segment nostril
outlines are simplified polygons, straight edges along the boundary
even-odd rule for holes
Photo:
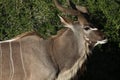
[[[103,36],[103,39],[107,39],[107,37],[105,36]]]

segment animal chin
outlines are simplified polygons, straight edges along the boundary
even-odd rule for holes
[[[97,42],[94,46],[98,45],[99,44],[103,44],[107,43],[108,40],[107,39],[103,39],[105,40],[97,41]]]

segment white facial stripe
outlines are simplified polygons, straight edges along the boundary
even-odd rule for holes
[[[89,28],[92,30],[99,30],[96,28]]]
[[[95,46],[99,44],[105,44],[108,40],[106,38],[105,40],[100,41],[96,41],[98,42],[95,44]]]

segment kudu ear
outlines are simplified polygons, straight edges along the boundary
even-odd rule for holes
[[[77,16],[78,17],[78,21],[79,21],[81,25],[87,24],[88,22],[84,15],[83,15],[81,11],[80,11],[75,7],[71,6],[72,8],[73,9],[65,8],[60,4],[58,0],[53,0],[57,8],[61,11],[67,14],[72,14],[70,15]],[[59,16],[62,23],[65,24],[65,27],[68,27],[72,29],[73,28],[72,25],[73,25],[71,21],[72,20],[69,20],[60,16]],[[73,3],[73,5],[74,5],[74,4]]]
[[[60,20],[64,25],[65,27],[72,28],[73,21],[69,19],[58,15],[60,19]]]

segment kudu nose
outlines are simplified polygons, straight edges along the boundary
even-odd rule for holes
[[[107,39],[108,38],[104,35],[102,36],[103,40]]]
[[[107,38],[107,37],[104,33],[100,31],[99,34],[100,35],[102,40],[108,39]]]

